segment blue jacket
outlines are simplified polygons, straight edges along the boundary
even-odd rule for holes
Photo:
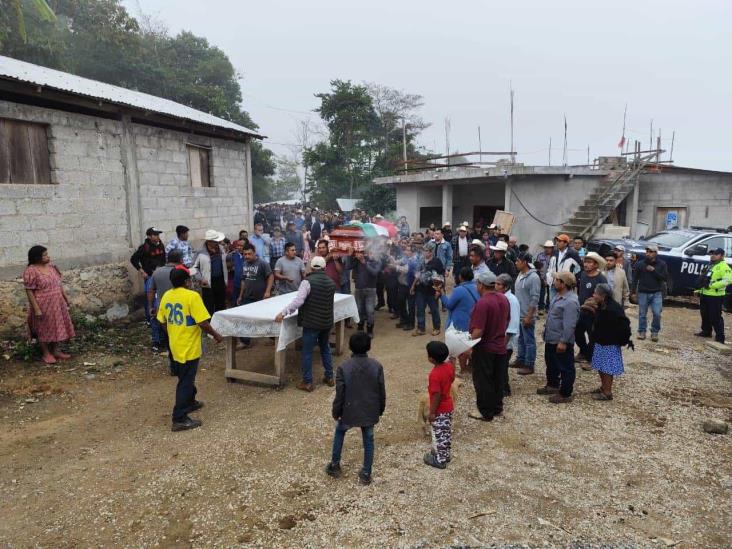
[[[441,261],[445,270],[452,268],[453,264],[453,252],[451,243],[445,240],[438,245],[436,245],[435,253],[435,257]]]
[[[244,260],[242,256],[238,251],[235,251],[230,254],[234,269],[234,279],[233,286],[237,289],[241,287],[242,271]]]
[[[441,295],[441,302],[448,311],[446,326],[453,325],[457,330],[464,331],[468,330],[471,314],[474,306],[480,297],[477,291],[475,281],[463,282],[455,288],[450,296]]]

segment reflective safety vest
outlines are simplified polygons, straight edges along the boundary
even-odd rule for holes
[[[732,284],[732,267],[729,266],[723,258],[722,260],[711,266],[706,275],[708,279],[706,286],[701,289],[701,294],[707,296],[725,296],[726,286]]]

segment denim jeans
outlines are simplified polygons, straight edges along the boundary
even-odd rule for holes
[[[521,321],[517,342],[517,360],[522,363],[525,367],[533,370],[536,358],[536,350],[535,325],[533,324],[526,328]]]
[[[309,328],[303,328],[301,363],[301,369],[303,380],[307,384],[312,383],[313,379],[312,374],[312,361],[314,349],[316,342],[320,348],[321,357],[325,373],[324,378],[333,379],[332,358],[329,342],[330,329],[320,330]]]
[[[415,303],[417,323],[419,329],[424,331],[426,326],[425,307],[428,306],[431,314],[433,329],[438,330],[441,328],[441,323],[439,307],[436,298],[433,294],[417,291],[415,295]]]
[[[370,326],[374,326],[374,313],[376,305],[377,295],[376,288],[365,288],[363,289],[356,289],[354,294],[359,314],[359,324],[363,324],[365,322]]]
[[[144,312],[146,321],[149,323],[151,322],[151,318],[149,304],[147,298],[148,293],[151,288],[153,280],[152,276],[148,276],[148,277],[144,279]]]
[[[559,389],[562,396],[567,397],[571,396],[576,375],[573,349],[569,344],[564,352],[557,352],[557,344],[545,343],[545,357],[547,386]]]
[[[647,331],[647,312],[650,305],[652,313],[651,333],[659,333],[661,328],[662,298],[662,293],[660,292],[648,293],[638,292],[638,298],[639,314],[638,333],[643,334]]]
[[[157,320],[156,315],[151,315],[150,322],[152,346],[163,348],[168,348],[168,342],[167,331],[162,327],[161,323]],[[158,307],[158,300],[156,299],[153,305],[156,311]]]
[[[365,426],[361,428],[364,451],[364,459],[362,471],[365,476],[371,476],[375,448],[374,441],[374,426]],[[350,427],[339,421],[336,426],[333,443],[331,463],[339,465],[345,436]]]

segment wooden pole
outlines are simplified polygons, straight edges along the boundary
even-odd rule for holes
[[[404,171],[405,175],[407,172],[407,151],[406,128],[406,120],[407,119],[403,118],[403,151]]]

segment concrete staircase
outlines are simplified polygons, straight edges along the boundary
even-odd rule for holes
[[[572,237],[581,236],[587,240],[592,238],[595,233],[605,222],[610,215],[634,189],[638,182],[639,177],[646,165],[655,160],[659,153],[654,152],[638,159],[624,167],[613,170],[608,174],[562,227],[562,231]]]

